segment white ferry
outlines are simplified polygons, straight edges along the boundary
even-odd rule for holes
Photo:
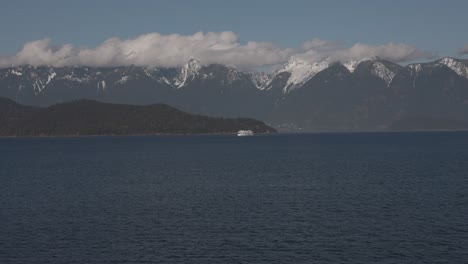
[[[237,136],[253,136],[254,134],[252,130],[240,130],[239,132],[238,130]]]

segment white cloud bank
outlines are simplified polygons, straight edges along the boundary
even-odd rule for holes
[[[337,61],[356,60],[365,58],[378,57],[396,62],[402,62],[425,58],[431,58],[432,54],[418,49],[409,45],[392,43],[384,45],[374,46],[359,43],[347,48],[344,44],[318,39],[314,39],[303,44],[301,48],[280,48],[271,43],[250,41],[244,44],[240,43],[236,34],[229,31],[223,32],[199,32],[192,35],[181,35],[177,34],[163,35],[156,33],[145,34],[132,39],[122,40],[118,38],[111,38],[94,48],[78,48],[70,44],[63,45],[58,47],[54,46],[51,39],[36,40],[26,43],[18,53],[9,57],[0,57],[0,67],[8,67],[22,65],[39,66],[43,65],[60,66],[123,66],[127,65],[172,67],[184,65],[191,57],[198,59],[204,64],[218,63],[237,66],[243,68],[249,68],[281,64],[285,62],[292,56],[297,56],[309,61],[317,61],[327,57]]]

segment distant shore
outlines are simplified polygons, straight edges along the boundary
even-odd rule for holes
[[[166,133],[152,134],[104,134],[82,135],[73,134],[65,135],[14,135],[6,136],[2,135],[0,138],[65,138],[88,137],[140,137],[163,136],[234,136],[238,137],[236,131],[231,133],[209,133],[187,134],[170,134]],[[437,130],[372,130],[350,131],[318,131],[296,132],[286,132],[282,131],[271,133],[255,133],[254,136],[257,135],[265,136],[266,135],[296,135],[319,134],[354,134],[377,133],[424,133],[447,132],[468,132],[468,129],[458,130],[442,129]]]
[[[38,137],[55,136],[80,136],[155,135],[234,134],[243,129],[251,130],[258,134],[263,133],[276,133],[275,129],[258,120],[250,118],[223,118],[198,115],[184,112],[164,104],[158,104],[142,106],[105,103],[89,100],[82,100],[59,104],[44,108],[33,108],[21,105],[4,98],[0,103],[0,108],[5,110],[0,112],[0,136],[34,136]]]

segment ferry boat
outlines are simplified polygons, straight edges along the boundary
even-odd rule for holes
[[[240,130],[239,132],[238,130],[237,136],[253,136],[254,134],[252,130]]]

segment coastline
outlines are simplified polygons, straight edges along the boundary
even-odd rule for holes
[[[101,134],[79,135],[74,134],[70,135],[17,135],[5,136],[1,135],[0,138],[57,138],[61,138],[84,137],[132,137],[155,136],[219,136],[228,135],[237,136],[237,132],[230,133],[178,133],[174,134],[170,133],[138,134]],[[255,135],[266,135],[279,134],[279,132],[269,132],[265,133],[255,133]]]
[[[161,133],[139,134],[100,134],[80,135],[76,134],[60,135],[10,135],[6,136],[4,135],[0,135],[0,139],[5,138],[62,138],[105,137],[134,137],[157,136],[226,136],[228,135],[237,136],[237,132],[233,132],[231,133]],[[371,130],[349,131],[318,131],[296,132],[283,132],[279,131],[275,132],[255,133],[254,136],[257,135],[265,136],[268,135],[296,135],[319,134],[377,134],[396,133],[394,134],[403,133],[424,133],[451,132],[455,133],[460,132],[468,132],[468,129],[434,129],[432,130]]]

